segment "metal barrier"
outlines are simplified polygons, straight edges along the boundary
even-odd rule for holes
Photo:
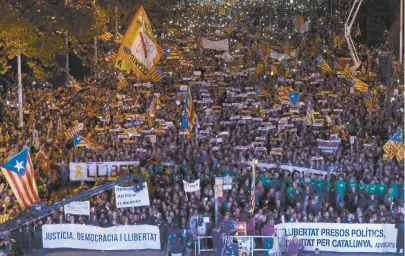
[[[239,250],[245,250],[248,254],[253,256],[255,252],[268,252],[269,254],[273,254],[280,253],[280,249],[279,242],[277,237],[269,236],[224,236],[223,239],[223,247],[220,249],[222,250],[220,255],[225,255],[227,250],[235,250],[232,248],[232,244],[235,245],[234,241],[237,240],[237,247]],[[212,240],[212,236],[201,236],[197,238],[194,250],[196,256],[202,253],[210,253],[214,252],[214,248],[208,248],[208,239]],[[256,248],[255,239],[273,239],[273,248]],[[201,245],[204,244],[204,246]]]

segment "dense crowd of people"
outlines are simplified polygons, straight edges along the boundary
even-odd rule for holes
[[[64,215],[62,207],[43,219],[14,230],[11,234],[15,241],[13,248],[17,253],[41,247],[41,224],[72,223],[101,226],[153,224],[160,227],[162,248],[169,248],[173,253],[187,251],[199,235],[212,235],[213,230],[220,230],[223,223],[229,220],[246,222],[248,235],[275,235],[274,225],[283,222],[374,223],[393,223],[404,222],[404,163],[387,158],[382,148],[389,138],[388,133],[386,87],[378,82],[379,66],[376,62],[379,52],[389,50],[386,45],[370,48],[361,45],[359,56],[363,56],[360,76],[366,76],[374,103],[372,111],[367,111],[363,94],[353,90],[343,74],[327,74],[319,69],[316,59],[321,54],[336,71],[338,57],[347,57],[348,49],[333,42],[333,32],[323,33],[330,25],[320,5],[315,13],[304,17],[312,22],[309,32],[299,34],[292,23],[276,23],[280,9],[256,7],[240,18],[240,25],[228,34],[233,61],[227,62],[212,50],[201,50],[192,33],[175,38],[166,36],[161,43],[173,45],[183,54],[182,59],[167,60],[162,67],[167,75],[158,83],[142,83],[129,77],[127,87],[117,86],[117,72],[108,58],[99,60],[93,75],[82,84],[82,90],[39,82],[24,85],[24,128],[18,128],[18,112],[12,97],[3,117],[3,125],[0,129],[0,162],[4,162],[12,155],[28,145],[34,157],[43,143],[50,158],[50,169],[34,160],[41,201],[46,206],[108,181],[79,183],[69,180],[69,162],[140,161],[140,166],[120,175],[132,174],[142,176],[149,186],[150,207],[116,209],[112,190],[105,191],[91,198],[91,216]],[[26,212],[20,209],[4,177],[0,177],[0,213],[13,219]],[[273,50],[288,42],[293,48],[300,47],[297,57],[286,60],[265,58],[251,47],[267,41]],[[184,105],[184,85],[191,87],[197,122],[195,129],[189,134],[180,128]],[[403,100],[404,90],[395,80],[392,104],[392,131],[404,126]],[[215,178],[229,175],[233,178],[232,188],[225,191],[219,205],[219,225],[215,227],[214,190]],[[342,141],[337,154],[323,153],[317,146],[316,139],[330,139],[334,125],[344,126],[344,131],[338,131],[336,136]],[[70,131],[79,124],[84,126],[77,132],[94,144],[94,148],[74,147],[72,139],[65,136],[64,132]],[[301,93],[297,106],[280,102],[280,88],[290,88]],[[252,176],[251,163],[252,159],[257,159],[254,212],[249,211]],[[192,182],[199,178],[202,190],[192,193],[183,192],[183,181]],[[306,122],[306,109],[309,101],[312,105],[318,125]],[[268,31],[263,28],[263,35],[257,35],[260,21],[272,24]],[[200,229],[204,215],[212,220],[205,230]],[[207,12],[217,26],[219,13]],[[168,238],[175,234],[181,236],[181,245]],[[256,65],[263,61],[268,70],[257,71]],[[399,80],[404,69],[400,66],[393,76]],[[31,136],[36,130],[39,135],[39,143]],[[208,25],[202,25],[197,32],[201,34]],[[107,43],[104,47],[110,54],[113,50]],[[257,88],[268,94],[258,96]],[[292,31],[285,35],[284,26]],[[194,12],[195,6],[184,11]],[[136,132],[136,136],[128,136],[129,132]]]

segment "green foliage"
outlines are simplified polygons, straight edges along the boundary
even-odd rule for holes
[[[167,0],[155,0],[151,1],[145,0],[138,1],[120,0],[38,0],[32,1],[0,0],[0,73],[4,73],[10,68],[6,62],[19,54],[28,57],[28,64],[39,79],[53,74],[47,71],[59,72],[64,69],[56,65],[55,57],[59,54],[65,54],[68,49],[65,44],[65,35],[67,31],[69,38],[69,50],[82,60],[85,65],[91,62],[93,51],[92,47],[93,38],[107,31],[113,32],[115,23],[114,8],[118,5],[118,20],[119,26],[124,28],[128,26],[137,10],[143,4],[154,27],[159,28],[163,23],[162,16],[166,19],[170,17],[167,6]]]

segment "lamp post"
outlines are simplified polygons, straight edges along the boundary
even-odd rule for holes
[[[21,66],[21,56],[20,53],[17,57],[17,61],[18,81],[18,98],[19,116],[19,127],[23,127],[23,109],[22,90],[22,85]]]

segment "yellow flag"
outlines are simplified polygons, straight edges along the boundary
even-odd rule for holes
[[[158,63],[162,55],[162,50],[155,39],[151,24],[143,7],[141,7],[137,12],[126,32],[123,39],[118,52],[115,67],[128,73],[132,70],[137,75],[140,80],[145,81],[149,80],[148,75],[149,71]]]

